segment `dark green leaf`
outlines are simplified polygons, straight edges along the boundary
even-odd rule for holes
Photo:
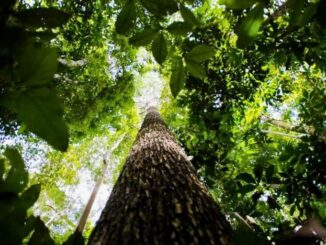
[[[279,205],[273,197],[269,196],[268,195],[267,202],[272,209],[280,209],[280,206]]]
[[[263,169],[261,165],[256,165],[254,169],[254,173],[256,178],[258,181],[261,180],[262,176]]]
[[[41,47],[37,47],[32,43],[28,43],[19,54],[17,59],[18,63],[18,69],[21,81],[26,85],[30,86],[33,85],[37,85],[48,84],[52,79],[57,69],[57,55],[55,49],[39,46]]]
[[[173,22],[172,24],[167,27],[167,29],[171,34],[178,35],[185,35],[192,30],[192,26],[185,22]]]
[[[41,8],[29,9],[23,10],[15,14],[15,17],[20,20],[22,24],[37,27],[45,27],[52,28],[59,27],[66,23],[69,19],[72,16],[58,9],[54,8],[50,7],[52,8]]]
[[[266,170],[266,171],[265,175],[266,179],[267,182],[271,182],[274,172],[274,165],[270,165]]]
[[[223,4],[230,8],[236,9],[249,8],[255,3],[259,0],[220,0],[220,4]]]
[[[259,236],[252,230],[251,230],[246,226],[242,223],[240,221],[240,224],[234,232],[233,236],[234,240],[234,244],[239,245],[266,245],[270,244],[266,239]]]
[[[25,165],[23,160],[21,156],[17,150],[12,148],[7,148],[4,154],[6,156],[10,163],[11,167],[6,178],[5,183],[5,191],[9,191],[17,193],[21,192],[26,186],[28,182],[28,174],[26,170],[25,169]]]
[[[33,230],[35,225],[35,223],[37,218],[33,216],[29,216],[24,223],[25,223],[23,238],[24,237],[28,236]]]
[[[49,230],[45,225],[42,220],[38,217],[36,217],[35,222],[35,229],[28,243],[28,245],[53,245],[55,244],[53,240],[50,235]]]
[[[239,27],[237,45],[240,48],[244,48],[252,42],[258,34],[260,28],[264,20],[263,16],[264,10],[264,5],[263,3],[259,3],[252,9],[242,21]]]
[[[172,70],[172,72],[170,80],[170,86],[171,92],[174,97],[176,97],[181,90],[183,89],[185,80],[185,70],[184,68],[182,59],[178,59],[173,65]]]
[[[161,17],[161,16],[165,16],[169,14],[171,14],[177,11],[178,9],[177,3],[173,0],[159,0],[161,1],[153,0],[140,0],[141,4],[150,12],[154,15]]]
[[[44,139],[51,145],[56,149],[63,151],[67,150],[68,144],[68,131],[67,127],[62,118],[63,112],[61,104],[56,95],[54,91],[44,87],[44,88],[29,89],[18,94],[17,94],[15,103],[16,105],[14,108],[18,114],[18,116],[26,125],[28,129],[40,137]]]
[[[189,60],[195,62],[201,62],[209,59],[215,55],[215,50],[213,47],[205,45],[198,45],[192,49],[185,57],[186,60]]]
[[[163,32],[158,32],[160,33],[157,33],[154,40],[152,44],[152,52],[155,59],[159,64],[161,64],[165,61],[167,54],[167,45],[164,34]]]
[[[61,245],[84,245],[85,242],[83,237],[81,233],[77,231],[76,230],[73,234],[68,237],[68,239]]]
[[[242,180],[248,183],[255,183],[256,181],[255,179],[251,174],[247,173],[243,173],[239,174],[236,178],[236,179]]]
[[[2,182],[4,173],[5,171],[4,159],[1,158],[0,161],[0,184]]]
[[[39,196],[41,190],[41,186],[40,184],[37,184],[33,185],[22,194],[21,198],[22,202],[22,205],[24,205],[24,208],[27,209],[33,206],[33,205],[37,200]]]
[[[185,7],[186,6],[181,6],[180,11],[183,18],[185,22],[193,26],[199,26],[200,24],[200,23],[196,17],[191,10]]]
[[[256,204],[258,200],[263,194],[262,192],[255,192],[251,197],[253,202]]]
[[[1,0],[0,3],[0,8],[1,10],[5,10],[5,11],[12,8],[15,4],[16,4],[17,0]]]
[[[240,193],[244,194],[252,191],[255,190],[256,186],[251,184],[247,184],[247,185],[242,186],[239,191]]]
[[[300,15],[298,19],[297,25],[300,27],[304,26],[310,21],[317,11],[318,5],[318,3],[312,3],[307,7],[305,8],[303,14]]]
[[[147,28],[149,29],[145,29],[140,32],[135,34],[134,36],[129,39],[129,43],[135,46],[144,46],[150,43],[154,38],[158,31],[158,29],[153,29]]]
[[[126,34],[130,32],[134,25],[136,20],[136,8],[134,0],[129,0],[125,5],[119,14],[116,21],[115,26],[116,32],[119,34]]]
[[[289,25],[289,29],[291,29],[291,30],[298,25],[300,17],[302,14],[302,13],[304,6],[304,0],[288,0],[287,4],[290,10],[290,16]]]
[[[186,60],[186,65],[189,72],[195,77],[200,79],[204,79],[207,75],[206,76],[206,72],[203,67],[200,63],[194,62],[190,60]]]

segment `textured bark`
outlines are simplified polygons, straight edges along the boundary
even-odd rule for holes
[[[231,230],[229,225],[218,206],[209,195],[206,187],[200,182],[192,165],[183,151],[176,141],[156,110],[151,109],[147,114],[118,180],[89,240],[89,244],[169,244],[231,244]]]

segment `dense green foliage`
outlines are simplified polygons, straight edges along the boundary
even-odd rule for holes
[[[5,0],[0,2],[0,133],[4,158],[0,163],[0,208],[4,211],[0,218],[0,232],[9,236],[0,236],[0,243],[20,244],[23,239],[30,244],[53,244],[47,225],[56,243],[61,243],[73,232],[83,207],[73,211],[66,189],[79,183],[81,174],[89,173],[93,180],[100,172],[101,155],[122,135],[128,135],[114,154],[111,181],[115,178],[134,138],[140,121],[134,97],[140,84],[135,77],[144,76],[149,71],[159,72],[166,82],[161,96],[161,111],[167,123],[175,133],[188,154],[192,156],[192,162],[234,226],[236,242],[240,244],[265,244],[267,240],[277,242],[291,235],[294,228],[308,218],[315,217],[326,223],[326,160],[326,98],[326,36],[325,1],[311,0],[222,0],[218,2],[206,0],[142,0],[50,1],[46,0],[26,1]],[[25,165],[17,151],[5,146],[14,144],[27,160]],[[244,223],[254,232],[242,231]],[[139,58],[140,46],[147,55]],[[85,234],[86,238],[92,226],[89,222]],[[28,188],[28,172],[33,185]],[[8,217],[18,217],[8,225]],[[249,239],[236,239],[243,234]],[[45,240],[35,241],[36,235]],[[36,170],[31,167],[36,160]],[[33,213],[41,216],[43,221]],[[33,209],[29,209],[37,201]]]

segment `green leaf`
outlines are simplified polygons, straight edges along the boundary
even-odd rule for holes
[[[22,24],[35,27],[45,27],[52,28],[59,27],[66,23],[69,19],[71,15],[60,10],[52,7],[50,8],[39,8],[22,10],[14,15],[17,19],[19,19]]]
[[[190,60],[186,60],[186,65],[189,72],[195,77],[200,79],[204,79],[207,75],[203,67],[200,63],[194,62]]]
[[[184,6],[181,6],[180,10],[182,18],[183,18],[185,22],[193,26],[199,26],[200,24],[200,23],[196,17],[191,10]]]
[[[251,174],[247,173],[243,173],[239,174],[236,178],[236,179],[242,180],[248,183],[255,183],[256,181],[255,179]]]
[[[49,230],[45,225],[42,220],[38,217],[36,217],[35,222],[35,229],[32,236],[29,241],[28,244],[29,245],[53,245],[55,244],[53,240],[50,235]]]
[[[5,171],[5,165],[4,160],[2,157],[0,160],[0,184],[3,180],[3,176]]]
[[[79,231],[75,231],[72,235],[71,234],[65,242],[64,241],[62,245],[84,245],[85,243],[84,237],[82,235]]]
[[[140,32],[135,34],[134,36],[129,39],[129,43],[135,46],[144,46],[150,43],[154,38],[158,31],[158,29],[152,29],[148,28],[150,29],[145,29]]]
[[[192,26],[185,22],[174,22],[168,26],[167,29],[171,34],[178,35],[185,35],[191,31],[192,30]]]
[[[261,165],[256,165],[254,169],[254,173],[257,180],[261,180],[262,176],[263,169]]]
[[[215,55],[215,50],[213,47],[205,45],[196,45],[185,57],[185,59],[188,60],[195,62],[201,62],[209,59]]]
[[[303,9],[305,4],[304,2],[306,2],[303,0],[288,0],[287,3],[288,6],[290,10],[289,28],[291,30],[293,30],[294,26],[295,28],[299,22],[300,17],[302,14]]]
[[[140,0],[141,4],[150,12],[154,15],[155,15],[159,17],[165,16],[171,14],[172,14],[178,10],[178,8],[177,3],[173,0],[159,0],[161,1],[153,0]]]
[[[239,245],[268,245],[270,244],[266,238],[260,237],[257,233],[252,230],[250,230],[247,226],[242,223],[244,222],[240,220],[239,224],[240,224],[234,232],[233,235],[234,240],[234,244]]]
[[[297,25],[300,27],[304,26],[310,21],[317,11],[318,7],[318,3],[312,3],[307,7],[306,7],[303,13],[303,14],[300,15],[298,19]]]
[[[11,148],[7,148],[5,151],[4,155],[6,156],[10,163],[11,167],[7,175],[5,182],[5,191],[8,191],[18,193],[22,191],[26,186],[28,182],[28,174],[26,170],[25,169],[25,165],[23,160],[21,156],[18,151],[18,150]]]
[[[115,28],[117,33],[120,34],[124,35],[130,32],[134,25],[136,20],[136,14],[137,16],[136,9],[136,8],[134,0],[129,0],[125,5],[119,14],[115,23]]]
[[[33,185],[23,193],[21,197],[22,203],[22,204],[26,210],[31,207],[33,206],[33,205],[37,200],[39,196],[41,190],[41,186],[40,184],[36,184],[34,185]]]
[[[35,224],[37,218],[34,216],[29,216],[26,220],[25,218],[24,226],[23,237],[26,237],[27,236],[33,231]]]
[[[274,174],[275,167],[273,166],[275,165],[270,165],[266,170],[265,174],[266,180],[269,184],[270,183]]]
[[[220,0],[220,4],[226,5],[229,8],[237,9],[250,8],[253,4],[257,2],[259,0]]]
[[[251,184],[247,184],[247,185],[242,186],[239,191],[240,193],[244,194],[252,191],[255,190],[256,186]]]
[[[14,108],[18,114],[19,119],[24,122],[29,130],[45,140],[56,149],[63,151],[67,150],[68,144],[68,129],[62,118],[63,112],[61,104],[54,91],[44,87],[43,88],[29,89],[25,91],[21,92],[17,94],[15,102],[16,106]]]
[[[154,40],[152,44],[152,52],[155,59],[159,64],[161,64],[165,61],[167,54],[167,45],[165,37],[163,32],[158,32],[160,33],[157,33]]]
[[[57,54],[54,49],[41,46],[37,47],[34,43],[28,42],[21,52],[19,54],[17,59],[18,63],[18,71],[20,76],[21,82],[28,86],[35,85],[39,85],[48,84],[52,79],[57,69]]]
[[[182,59],[178,59],[173,65],[172,70],[172,72],[170,80],[170,86],[171,92],[174,97],[176,97],[181,90],[183,89],[185,81],[185,70],[184,68]]]
[[[260,28],[264,20],[263,16],[264,10],[264,4],[260,3],[256,5],[254,9],[252,9],[242,21],[239,27],[237,45],[238,48],[244,48],[252,42],[258,34]]]

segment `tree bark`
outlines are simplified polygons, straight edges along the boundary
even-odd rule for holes
[[[110,197],[89,239],[89,244],[152,244],[231,244],[231,228],[218,206],[210,196],[206,187],[199,181],[194,168],[181,148],[155,109],[151,108],[148,112],[121,173],[114,187]]]

